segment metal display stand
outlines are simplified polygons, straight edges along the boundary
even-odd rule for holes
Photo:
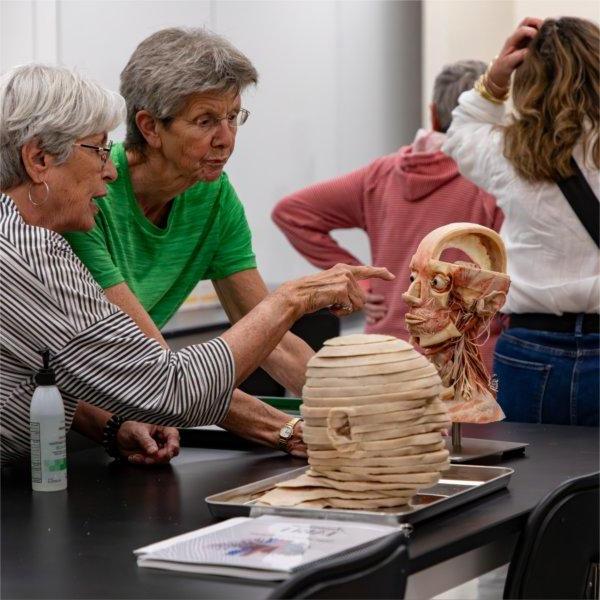
[[[498,455],[504,458],[508,455],[512,456],[516,455],[523,454],[529,443],[500,441],[487,439],[469,438],[462,438],[461,429],[461,423],[452,423],[451,436],[445,441],[450,454],[449,458],[452,463],[461,463],[492,456]]]

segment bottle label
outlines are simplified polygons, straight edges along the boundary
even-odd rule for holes
[[[44,420],[43,423],[30,421],[31,452],[32,482],[42,484],[59,484],[65,481],[67,468],[65,427],[63,418]]]
[[[42,483],[41,455],[40,444],[40,424],[37,422],[30,422],[31,450],[31,459],[32,481],[35,483]]]

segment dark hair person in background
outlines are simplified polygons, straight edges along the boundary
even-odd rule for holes
[[[496,348],[494,367],[499,383],[498,399],[509,420],[578,425],[599,425],[599,372],[600,250],[556,183],[581,171],[579,181],[593,192],[590,202],[599,202],[600,124],[599,72],[600,40],[598,25],[584,19],[565,17],[557,19],[525,19],[507,40],[500,53],[473,90],[461,95],[443,150],[456,160],[463,175],[495,196],[506,217],[501,232],[506,244],[511,285],[504,311],[511,314],[509,330],[502,333]],[[506,117],[504,103],[511,95],[516,114]]]

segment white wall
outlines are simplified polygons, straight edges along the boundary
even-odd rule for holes
[[[435,76],[445,63],[465,58],[492,59],[515,24],[525,16],[556,16],[564,13],[600,21],[600,4],[594,0],[431,0],[391,1],[319,0],[315,1],[267,0],[0,0],[0,71],[32,59],[80,67],[110,88],[117,89],[119,74],[134,47],[151,32],[170,25],[206,26],[227,36],[250,57],[260,71],[260,84],[244,99],[253,116],[239,133],[237,148],[227,170],[246,206],[260,267],[268,281],[275,282],[313,270],[290,246],[270,221],[271,208],[280,197],[302,186],[352,170],[410,141],[418,123],[428,124],[427,109]],[[337,238],[365,261],[369,259],[368,244],[363,233],[354,230],[336,233]]]
[[[422,117],[424,125],[428,123],[428,106],[431,96],[435,77],[445,64],[463,59],[477,59],[489,62],[498,53],[509,34],[523,18],[529,16],[543,18],[561,16],[575,16],[600,22],[600,3],[596,0],[423,0],[423,15],[422,28],[423,52]]]
[[[589,19],[597,22],[600,21],[600,3],[596,0],[513,0],[514,6],[514,19],[516,23],[529,16],[544,18],[564,16],[572,16]]]
[[[299,188],[358,167],[410,140],[420,120],[421,64],[420,1],[392,2],[381,0],[359,1],[343,0],[297,1],[93,0],[0,0],[0,70],[31,60],[57,62],[83,70],[108,87],[118,90],[118,76],[135,46],[152,31],[172,25],[206,26],[224,35],[251,58],[260,73],[259,87],[249,92],[243,103],[253,112],[249,122],[239,131],[237,146],[227,170],[246,208],[261,271],[267,281],[277,282],[315,270],[292,249],[270,220],[270,211],[279,198]],[[354,230],[342,232],[337,237],[364,260],[370,260],[365,234]],[[122,129],[112,137],[120,140]]]
[[[431,100],[434,80],[444,65],[463,59],[474,59],[489,62],[498,52],[514,22],[512,0],[424,0],[423,11],[422,33],[423,45],[423,83],[422,94],[423,102],[422,109],[423,123],[426,127],[429,123],[428,106]]]
[[[40,61],[55,62],[57,58],[57,27],[56,18],[57,4],[55,0],[47,0],[43,2],[34,2],[30,0],[0,0],[0,71],[4,72],[8,67],[36,60]]]

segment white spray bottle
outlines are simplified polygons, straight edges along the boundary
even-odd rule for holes
[[[43,359],[43,367],[34,375],[37,386],[32,398],[30,409],[31,465],[32,487],[34,491],[59,491],[67,488],[67,470],[64,405],[58,389],[55,384],[55,373],[49,366],[50,351],[46,349],[41,352]]]

